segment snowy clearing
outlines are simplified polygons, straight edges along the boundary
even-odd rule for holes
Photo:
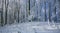
[[[21,23],[17,24],[7,25],[3,27],[0,28],[0,33],[59,33],[60,31],[60,23],[55,23],[55,27],[54,24],[50,23],[52,25],[48,26],[50,25],[46,22],[30,22],[28,23]]]

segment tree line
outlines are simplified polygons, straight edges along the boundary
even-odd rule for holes
[[[37,21],[42,22],[47,22],[49,19],[50,22],[54,21],[55,22],[59,22],[60,20],[60,13],[59,15],[60,11],[60,5],[59,7],[60,3],[60,0],[0,0],[0,25],[2,26],[8,24],[18,23],[29,22]]]

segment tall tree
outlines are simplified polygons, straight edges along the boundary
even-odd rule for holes
[[[51,23],[51,11],[52,13],[51,8],[51,2],[49,2],[49,20]]]
[[[3,18],[3,10],[4,0],[2,0],[2,5],[1,16],[1,25],[2,27],[4,23]]]
[[[30,0],[29,1],[29,16],[30,14]]]
[[[7,24],[7,14],[8,10],[9,0],[5,0],[5,24]]]
[[[18,24],[19,22],[19,17],[20,5],[20,0],[17,1],[19,1],[18,8]]]
[[[44,1],[45,7],[44,6],[45,12],[45,21],[47,21],[46,9],[46,1]]]
[[[56,0],[54,0],[54,10],[53,8],[54,12],[53,11],[54,15],[54,21],[57,22],[57,18],[56,11],[57,13],[56,8]]]

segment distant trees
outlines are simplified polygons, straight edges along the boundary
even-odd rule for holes
[[[10,24],[15,23],[19,23],[20,18],[19,14],[20,16],[20,0],[15,0],[10,2],[13,2],[9,4],[9,7],[12,9],[9,9],[9,20]],[[12,7],[11,5],[12,3]]]
[[[58,13],[57,8],[57,1],[55,0],[53,0],[53,5],[52,10],[54,11],[51,11],[52,15],[51,19],[52,17],[52,21],[57,22],[57,11]]]
[[[1,5],[0,4],[0,10],[1,8],[0,13],[1,14],[0,18],[1,16],[0,21],[2,22],[0,22],[2,25],[5,24],[11,24],[17,22],[15,23],[24,22],[28,21],[29,22],[28,20],[31,19],[29,20],[35,21],[45,21],[46,22],[49,18],[50,23],[53,19],[54,22],[60,21],[60,13],[59,15],[60,11],[60,0],[48,0],[50,1],[46,0],[0,0],[1,1],[3,2],[0,2]],[[2,8],[1,6],[2,5]],[[30,21],[30,22],[31,22],[32,21]]]
[[[14,0],[15,1],[14,4],[15,4],[14,7],[15,5],[14,10],[14,19],[17,20],[15,21],[19,23],[19,19],[20,9],[20,0],[17,1],[19,2],[17,2]]]
[[[60,0],[55,0],[57,1],[57,6],[56,4],[57,8],[56,6],[57,10],[57,21],[60,22]]]

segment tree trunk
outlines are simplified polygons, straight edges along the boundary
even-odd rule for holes
[[[9,0],[5,0],[5,24],[7,24],[7,16],[8,8]]]

